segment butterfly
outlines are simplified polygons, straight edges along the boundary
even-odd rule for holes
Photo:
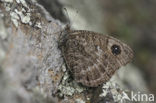
[[[111,36],[98,33],[90,31],[82,30],[67,30],[62,42],[61,43],[61,47],[60,47],[63,54],[64,59],[70,72],[71,72],[73,76],[75,81],[84,85],[84,86],[91,87],[96,87],[108,81],[119,68],[123,66],[132,61],[133,56],[133,52],[131,48],[127,45],[119,40]]]

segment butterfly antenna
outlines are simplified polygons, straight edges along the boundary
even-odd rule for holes
[[[64,8],[64,11],[67,17],[68,21],[67,26],[64,28],[69,29],[70,27],[70,23],[71,25],[70,18],[68,12],[66,8]]]

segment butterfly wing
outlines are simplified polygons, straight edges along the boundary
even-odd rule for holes
[[[63,43],[62,49],[64,56],[66,62],[68,67],[72,73],[76,81],[81,83],[86,86],[93,87],[95,87],[109,80],[114,73],[121,65],[117,62],[118,58],[111,53],[111,51],[108,46],[110,46],[110,39],[114,39],[111,37],[88,31],[83,31],[79,30],[77,31],[70,31]],[[120,43],[119,41],[115,39],[115,41]]]

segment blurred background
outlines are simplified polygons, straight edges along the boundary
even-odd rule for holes
[[[134,58],[132,63],[120,70],[119,69],[118,78],[121,82],[122,81],[121,85],[122,85],[127,89],[137,91],[142,91],[155,94],[156,96],[156,12],[155,14],[156,6],[156,0],[37,0],[42,4],[44,4],[45,8],[50,12],[52,16],[58,19],[66,24],[70,19],[71,28],[79,30],[88,30],[97,32],[113,36],[125,42],[133,48],[134,52]],[[66,10],[63,9],[66,8]]]

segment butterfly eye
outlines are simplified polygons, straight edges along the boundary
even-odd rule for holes
[[[113,54],[114,55],[119,55],[121,53],[121,49],[119,45],[114,44],[113,46],[112,44],[111,51]]]

